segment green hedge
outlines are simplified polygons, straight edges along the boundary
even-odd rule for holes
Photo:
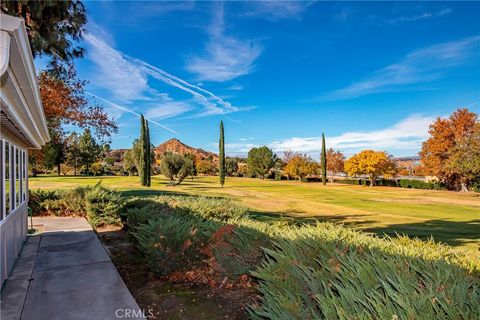
[[[406,188],[423,189],[438,190],[447,189],[443,185],[437,182],[428,182],[417,180],[401,179],[399,182],[399,186]]]
[[[203,218],[223,220],[238,219],[247,215],[248,209],[233,200],[222,198],[199,196],[166,195],[161,195],[156,197],[144,198],[134,198],[129,200],[124,207],[127,210],[131,208],[141,208],[147,206],[153,206],[152,210],[152,214],[160,209],[160,211],[166,207],[175,208],[180,208],[184,210],[191,211],[198,215],[202,216]],[[124,214],[128,215],[126,212]]]
[[[121,218],[119,214],[123,209],[125,201],[117,191],[105,187],[100,184],[94,186],[80,187],[67,190],[48,191],[36,190],[30,190],[29,199],[29,207],[31,207],[34,215],[76,216],[85,216],[95,228],[106,225],[121,225]]]
[[[292,231],[289,238],[275,240],[275,250],[266,249],[267,259],[253,274],[260,280],[261,303],[250,308],[250,314],[253,319],[476,319],[480,313],[480,283],[479,278],[468,273],[464,262],[453,259],[449,248],[430,242],[424,242],[403,237],[396,239],[381,239],[330,224],[319,224],[315,226],[308,226]]]
[[[408,179],[402,179],[398,180],[392,179],[378,179],[375,183],[376,186],[401,187],[405,188],[426,189],[440,190],[444,190],[447,188],[443,184],[436,182],[425,182],[420,180]],[[369,186],[371,182],[367,179],[334,179],[334,182],[339,183],[345,184],[360,185]]]
[[[479,193],[480,193],[480,180],[478,181],[476,181],[472,183],[471,187],[472,191]]]
[[[362,185],[362,180],[360,179],[334,179],[333,181],[336,183],[348,184],[357,185]]]
[[[121,211],[125,201],[117,191],[104,187],[99,184],[85,192],[85,198],[87,218],[92,226],[96,228],[108,225],[121,225],[121,219],[119,213]]]
[[[146,260],[151,270],[160,275],[167,275],[171,272],[191,268],[202,261],[202,255],[201,250],[210,233],[208,229],[209,225],[204,219],[191,215],[180,214],[178,213],[174,215],[158,215],[147,223],[138,225],[132,233],[136,240],[139,248],[147,258]]]

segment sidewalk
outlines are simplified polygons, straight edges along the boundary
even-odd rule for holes
[[[1,310],[0,319],[5,320],[42,320],[67,319],[71,320],[80,319],[98,320],[139,318],[141,311],[124,283],[106,251],[89,224],[82,218],[34,218],[34,225],[44,225],[44,233],[29,237],[11,275],[8,279],[2,291],[1,298]]]

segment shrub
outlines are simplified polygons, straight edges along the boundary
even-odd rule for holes
[[[121,214],[122,222],[128,226],[128,229],[133,230],[141,224],[145,224],[151,219],[155,218],[160,215],[173,214],[175,211],[175,209],[163,203],[158,202],[146,199],[136,199],[133,201],[129,201],[124,207]]]
[[[175,215],[158,216],[149,220],[148,223],[138,225],[132,234],[136,239],[138,246],[142,253],[146,256],[146,260],[151,270],[158,274],[166,275],[174,271],[183,270],[191,267],[201,261],[203,256],[200,250],[208,238],[209,232],[208,223],[199,217],[179,213]]]
[[[376,181],[375,185],[380,186],[397,187],[398,187],[398,184],[396,180],[390,179],[380,179]]]
[[[61,200],[62,199],[45,199],[42,203],[41,205],[43,209],[41,213],[46,213],[50,215],[61,216],[64,210],[63,204]]]
[[[246,209],[233,201],[215,198],[184,196],[160,196],[155,198],[143,199],[135,199],[127,202],[124,208],[127,226],[137,241],[140,250],[144,253],[148,260],[156,261],[169,255],[173,261],[165,261],[159,266],[152,265],[152,270],[158,273],[167,274],[181,263],[182,257],[175,256],[172,252],[179,252],[179,243],[192,242],[190,250],[183,253],[188,261],[198,261],[199,251],[210,259],[216,270],[230,277],[247,274],[260,263],[264,256],[262,248],[272,246],[268,231],[269,225],[242,218],[246,213]],[[201,241],[193,241],[190,234],[183,227],[175,236],[169,235],[167,239],[166,231],[159,230],[159,224],[164,228],[174,228],[169,232],[175,232],[176,225],[180,223],[202,231]],[[161,246],[154,248],[149,247],[149,244],[158,242],[159,233],[151,232],[152,228],[160,232],[164,241]],[[233,226],[229,230],[228,226]]]
[[[419,180],[402,179],[399,181],[399,185],[404,188],[426,189],[442,190],[446,189],[444,185],[440,183],[436,182],[427,182]]]
[[[143,202],[129,203],[127,221],[135,225],[131,231],[150,268],[158,274],[166,275],[174,271],[189,269],[207,263],[223,275],[232,278],[251,273],[259,282],[260,304],[250,307],[250,316],[255,319],[352,319],[360,316],[366,319],[474,319],[480,312],[478,301],[480,294],[479,264],[465,255],[455,253],[447,246],[402,236],[394,238],[380,238],[330,223],[318,223],[314,225],[292,225],[255,221],[247,217],[218,219],[216,215],[208,212],[224,212],[214,206],[225,205],[210,198],[163,196],[148,200],[158,203]]]
[[[232,200],[219,198],[199,197],[187,197],[188,201],[183,201],[180,207],[187,208],[194,213],[208,219],[216,219],[224,221],[230,219],[237,219],[242,217],[247,214],[247,209],[236,202]]]
[[[209,241],[209,249],[214,259],[217,266],[217,270],[231,278],[234,278],[243,275],[248,275],[259,266],[264,258],[263,248],[273,248],[271,235],[276,229],[264,223],[252,221],[248,219],[237,221],[237,224],[228,224],[221,227],[212,235]]]
[[[409,239],[405,237],[384,240],[331,224],[318,224],[314,226],[306,226],[288,231],[288,238],[278,239],[274,250],[266,249],[268,258],[254,274],[260,281],[259,291],[262,295],[260,306],[252,306],[250,313],[253,319],[352,319],[360,317],[366,319],[473,319],[480,314],[480,282],[478,278],[468,275],[467,271],[457,264],[465,264],[446,247],[430,242]]]
[[[63,191],[59,191],[59,199],[61,202],[62,210],[61,215],[76,215],[85,216],[86,214],[85,196],[93,187],[76,187],[76,188]]]
[[[165,196],[160,196],[150,199],[162,203],[162,202],[174,208],[181,208],[190,210],[192,213],[208,219],[215,219],[225,221],[229,219],[238,219],[248,214],[248,210],[237,202],[229,199],[218,198],[199,196],[173,196],[163,195]]]
[[[92,188],[90,187],[78,187],[73,189],[67,190],[48,191],[40,190],[31,190],[29,197],[29,205],[32,209],[33,215],[38,215],[46,213],[57,216],[77,215],[84,216],[86,215],[85,196],[86,192]]]
[[[56,192],[55,191],[37,190],[29,190],[29,206],[32,210],[33,215],[40,215],[47,211],[47,209],[45,206],[45,201],[49,200],[48,206],[52,205],[54,200],[58,200],[58,196]]]
[[[360,179],[334,179],[334,182],[337,183],[347,184],[358,185],[362,185],[362,180]]]
[[[479,193],[480,193],[480,181],[476,181],[472,183],[471,187],[472,191]]]
[[[107,225],[121,225],[121,219],[119,213],[124,204],[124,200],[117,191],[104,187],[99,184],[89,190],[88,191],[85,196],[86,202],[86,209],[87,217],[91,225],[95,228]]]

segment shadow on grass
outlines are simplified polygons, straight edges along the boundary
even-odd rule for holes
[[[479,251],[480,249],[480,220],[476,220],[460,222],[440,220],[430,220],[422,222],[399,224],[394,224],[383,227],[370,227],[377,221],[365,219],[368,215],[360,215],[356,214],[352,215],[347,214],[341,215],[320,215],[298,216],[303,212],[272,212],[250,211],[250,217],[253,219],[266,222],[273,221],[285,221],[292,224],[313,224],[318,221],[339,223],[349,227],[358,228],[366,232],[374,233],[381,236],[386,235],[394,236],[397,234],[408,236],[412,238],[416,237],[425,240],[433,237],[435,241],[442,242],[454,247],[472,243],[479,243]]]
[[[189,196],[191,195],[182,192],[166,190],[150,190],[140,189],[136,189],[134,190],[118,190],[119,193],[124,197],[149,197],[165,195],[176,195]]]
[[[304,224],[314,224],[317,222],[331,222],[344,224],[346,226],[354,227],[362,225],[370,224],[376,222],[373,220],[368,220],[361,218],[369,215],[352,214],[352,215],[344,214],[346,215],[318,215],[300,216],[297,214],[302,214],[302,212],[296,211],[274,212],[252,211],[252,209],[249,213],[250,218],[260,221],[268,222],[271,221],[285,221],[290,223],[299,225]]]
[[[147,198],[161,196],[172,196],[195,197],[199,197],[199,195],[196,195],[179,191],[173,189],[171,190],[161,190],[139,189],[133,190],[117,190],[121,195],[126,198],[132,197],[133,198],[137,197],[138,198]],[[206,198],[217,199],[225,199],[225,197],[205,195],[206,196],[202,196]]]
[[[427,239],[431,237],[438,241],[444,242],[451,246],[460,246],[469,243],[480,242],[480,220],[462,221],[449,221],[436,219],[420,222],[400,224],[393,224],[386,227],[377,227],[364,229],[365,231],[380,234],[395,235],[395,233],[400,234],[404,234],[411,237],[417,237],[421,239]]]

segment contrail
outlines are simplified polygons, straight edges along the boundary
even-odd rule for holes
[[[106,103],[107,103],[116,108],[130,113],[135,115],[140,118],[142,115],[125,107],[119,105],[107,99],[98,96],[91,93],[87,91],[85,91],[85,93]],[[160,127],[177,135],[178,135],[178,132],[163,125],[149,118],[145,117],[145,119]]]
[[[177,88],[189,93],[203,101],[205,106],[208,108],[214,107],[219,108],[215,104],[220,105],[227,110],[225,111],[232,112],[239,111],[239,108],[234,106],[230,103],[217,96],[212,92],[204,89],[198,86],[196,86],[161,69],[136,58],[121,53],[126,59],[143,67],[147,72],[149,74],[155,78]],[[205,95],[216,101],[216,102],[213,106],[212,103]]]

